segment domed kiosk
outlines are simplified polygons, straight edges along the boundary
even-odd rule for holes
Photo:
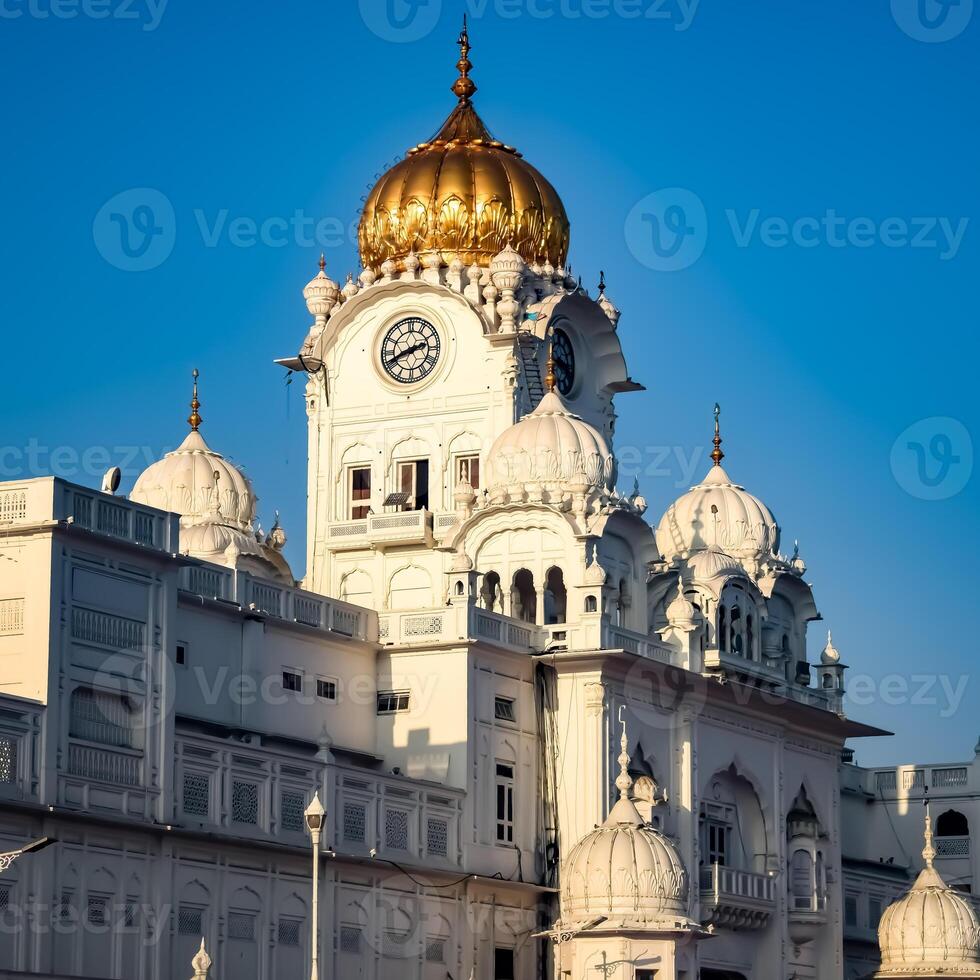
[[[879,926],[878,935],[882,965],[873,980],[898,980],[902,978],[980,978],[980,921],[969,899],[948,886],[934,867],[935,852],[930,814],[927,807],[925,822],[924,868],[908,893],[885,910]]]
[[[623,721],[619,774],[615,782],[620,795],[604,823],[594,828],[573,847],[561,868],[560,918],[550,935],[555,945],[556,975],[621,977],[632,978],[655,966],[655,977],[669,980],[689,976],[694,964],[694,943],[709,934],[689,916],[689,876],[676,847],[668,836],[644,821],[629,795],[633,782],[627,771],[630,763],[626,727]]]

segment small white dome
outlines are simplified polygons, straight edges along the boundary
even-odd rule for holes
[[[836,664],[840,662],[840,653],[833,644],[831,631],[828,631],[827,643],[821,654],[821,660],[822,664],[827,666]]]
[[[137,479],[130,496],[134,501],[179,514],[183,528],[211,516],[217,502],[217,511],[222,520],[244,531],[249,530],[255,518],[257,501],[250,480],[236,467],[209,447],[196,427],[188,435],[179,448],[149,466]]]
[[[570,412],[558,392],[548,391],[534,411],[506,430],[496,439],[488,455],[488,485],[490,489],[503,488],[513,495],[522,495],[524,484],[536,484],[560,494],[580,486],[586,493],[596,491],[608,493],[615,484],[615,461],[603,436],[594,428],[578,416]]]
[[[621,770],[616,782],[621,795],[603,824],[584,836],[574,847],[563,864],[561,878],[561,919],[563,928],[604,917],[595,930],[641,929],[653,927],[690,930],[696,926],[688,917],[689,883],[687,872],[674,844],[662,833],[645,823],[627,794],[632,783],[627,771],[629,763],[624,726],[619,759]]]
[[[715,547],[710,547],[705,550],[695,554],[688,563],[694,581],[707,584],[713,583],[716,579],[727,579],[735,575],[745,575],[744,569],[736,559]]]
[[[717,548],[735,558],[761,560],[778,552],[779,528],[773,515],[763,502],[732,481],[720,463],[712,467],[704,480],[679,498],[665,513],[656,530],[657,544],[664,559],[686,558],[697,552]]]
[[[885,910],[879,926],[878,935],[881,954],[881,968],[875,977],[884,978],[913,977],[980,977],[980,923],[969,900],[947,886],[933,866],[935,851],[932,844],[931,820],[927,809],[924,857],[926,865],[909,892]]]

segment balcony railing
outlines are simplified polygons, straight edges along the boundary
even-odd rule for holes
[[[254,578],[250,574],[203,563],[181,569],[179,583],[182,590],[198,596],[235,603],[254,612],[274,618],[369,641],[375,640],[376,614],[371,610],[340,600]]]
[[[966,767],[949,767],[945,768],[935,768],[931,770],[931,783],[933,789],[953,788],[964,787],[968,782],[968,771]]]
[[[766,926],[775,908],[775,878],[769,875],[713,864],[700,870],[700,895],[703,923],[735,929],[760,929]]]
[[[430,545],[434,543],[433,529],[434,517],[430,511],[423,510],[385,512],[370,515],[365,519],[336,522],[329,525],[327,535],[327,545],[332,550],[351,550],[382,545],[419,544],[424,543]]]

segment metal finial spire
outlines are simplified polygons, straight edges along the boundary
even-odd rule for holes
[[[620,704],[618,719],[622,727],[622,732],[620,741],[621,751],[617,761],[620,765],[620,772],[615,783],[620,792],[620,798],[626,800],[628,792],[632,785],[632,780],[627,772],[630,761],[630,756],[627,749],[628,743],[626,723],[623,716],[626,706]]]
[[[463,19],[463,26],[457,42],[460,48],[460,57],[456,66],[460,73],[451,90],[457,95],[461,103],[468,102],[477,90],[477,86],[469,77],[469,72],[473,66],[468,56],[471,49],[468,33],[467,16],[464,12]]]
[[[603,296],[606,288],[605,278],[604,275],[604,271],[600,271],[600,280],[598,286],[598,292],[600,297]]]
[[[930,807],[928,799],[925,804],[925,830],[924,834],[925,844],[922,855],[928,869],[933,870],[933,861],[936,855],[936,851],[933,845],[933,837]]]
[[[553,335],[549,334],[548,357],[546,363],[546,373],[544,380],[546,391],[550,393],[554,392],[557,380],[554,370],[555,366],[553,346]]]
[[[319,261],[319,268],[321,273],[325,272],[325,265],[326,267],[325,256],[322,252]]]
[[[714,409],[714,435],[713,442],[714,448],[711,454],[711,458],[716,466],[720,466],[721,462],[725,455],[721,449],[722,439],[720,435],[720,405],[716,403]]]
[[[191,414],[187,420],[193,431],[197,431],[201,425],[202,419],[199,413],[199,409],[201,404],[198,398],[198,385],[199,371],[195,368],[192,373],[193,379],[193,394],[190,406],[192,410]]]

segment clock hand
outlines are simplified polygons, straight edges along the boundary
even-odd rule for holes
[[[425,342],[421,342],[394,355],[391,359],[392,362],[399,360],[409,354],[414,353],[425,348],[427,346]]]

